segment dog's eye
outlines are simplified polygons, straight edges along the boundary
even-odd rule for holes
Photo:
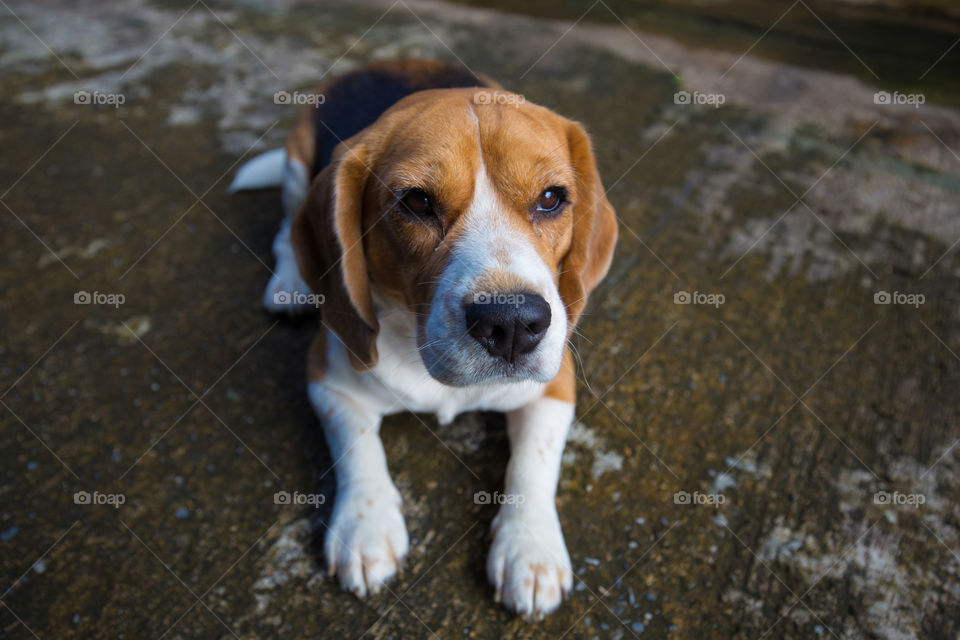
[[[551,213],[556,211],[561,208],[566,201],[566,191],[563,187],[553,186],[544,190],[538,198],[536,207],[539,212]]]
[[[433,206],[429,196],[426,192],[420,189],[415,188],[408,190],[401,195],[400,202],[405,209],[412,214],[418,216],[427,216],[433,214]]]

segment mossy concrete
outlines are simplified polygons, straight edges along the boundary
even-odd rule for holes
[[[0,15],[0,147],[0,252],[0,496],[0,638],[119,638],[510,637],[629,638],[947,638],[960,632],[958,431],[960,230],[960,113],[932,100],[918,109],[874,104],[875,86],[848,75],[702,47],[588,18],[556,43],[570,23],[434,2],[399,3],[357,41],[391,4],[246,3],[234,6],[130,1],[79,7],[11,2],[10,7],[63,62],[11,15]],[[322,73],[397,55],[457,58],[530,99],[583,122],[591,132],[604,179],[622,227],[611,275],[595,293],[575,343],[581,361],[578,417],[566,451],[557,501],[577,579],[573,597],[543,623],[523,623],[496,604],[483,572],[493,507],[474,504],[474,492],[500,488],[509,450],[499,415],[469,414],[444,427],[428,416],[392,416],[382,428],[391,472],[403,496],[412,546],[408,562],[388,591],[362,602],[325,576],[319,544],[336,488],[328,454],[304,393],[304,355],[317,323],[271,319],[259,306],[280,213],[278,193],[225,194],[236,163],[247,153],[280,145],[296,110],[273,103],[274,91],[310,87]],[[277,490],[322,493],[327,503],[314,510],[274,504]],[[77,90],[125,95],[120,108],[73,103]],[[720,108],[676,104],[680,90],[725,95]],[[124,295],[120,306],[73,304],[77,291]],[[75,504],[77,491],[124,496],[121,506]],[[873,303],[882,291],[924,295],[922,305]],[[680,292],[723,295],[722,304],[675,304]],[[885,505],[877,492],[895,494],[924,504]]]

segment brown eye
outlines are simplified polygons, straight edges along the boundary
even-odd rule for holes
[[[422,216],[432,215],[433,211],[432,203],[427,193],[420,189],[409,189],[401,196],[400,202],[405,209],[413,215]]]
[[[546,212],[548,213],[557,211],[566,201],[566,192],[564,188],[555,186],[543,191],[537,202],[537,210],[541,212]]]

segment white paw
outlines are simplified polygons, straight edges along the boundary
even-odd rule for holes
[[[520,516],[512,512],[502,512],[495,519],[493,525],[494,538],[487,564],[488,577],[496,592],[496,599],[523,617],[540,619],[557,608],[564,597],[571,592],[573,573],[558,519],[554,513],[535,518],[528,515]]]
[[[400,510],[401,500],[399,493],[392,485],[377,485],[358,489],[351,488],[342,493],[338,491],[331,520],[325,538],[325,555],[329,573],[338,574],[341,588],[360,597],[377,593],[396,573],[402,559],[407,555],[409,542],[404,520]]]
[[[301,278],[297,269],[289,266],[282,266],[278,263],[276,271],[270,280],[264,292],[263,299],[263,306],[272,313],[285,313],[291,315],[301,314],[317,306],[312,302],[317,299],[308,286]]]

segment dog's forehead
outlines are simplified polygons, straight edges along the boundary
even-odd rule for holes
[[[480,141],[487,175],[504,202],[518,209],[526,209],[544,189],[554,186],[563,186],[573,192],[575,173],[571,164],[565,124],[560,117],[545,109],[531,105],[521,104],[500,106],[484,105],[478,108],[480,127]]]
[[[474,108],[480,138],[486,157],[494,159],[502,159],[527,155],[534,157],[548,155],[555,158],[566,158],[566,147],[564,121],[550,110],[524,102],[517,104],[481,104]]]
[[[442,191],[453,183],[471,184],[479,170],[484,169],[496,186],[509,194],[520,190],[528,198],[527,188],[543,188],[570,177],[571,172],[563,120],[548,110],[525,102],[486,102],[477,99],[478,90],[429,91],[404,105],[393,120],[390,134],[383,138],[385,169],[391,182],[398,186],[429,187]],[[497,96],[521,97],[494,91]]]

